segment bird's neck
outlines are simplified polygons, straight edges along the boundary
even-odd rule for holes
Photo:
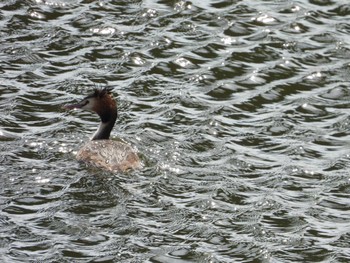
[[[111,132],[113,128],[117,118],[117,112],[116,110],[111,113],[105,114],[101,114],[100,117],[101,121],[98,129],[93,136],[91,140],[96,140],[109,139],[110,135]]]

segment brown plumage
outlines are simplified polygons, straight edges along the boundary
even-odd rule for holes
[[[76,157],[78,161],[82,161],[90,165],[102,168],[109,171],[118,171],[125,172],[128,170],[141,168],[141,164],[138,156],[129,145],[118,141],[106,140],[92,140],[83,146],[78,152]]]
[[[116,102],[111,93],[111,89],[106,88],[104,89],[95,89],[93,93],[85,98],[80,103],[64,106],[65,109],[80,109],[89,110],[97,113],[101,120],[99,128],[93,136],[91,141],[85,144],[78,152],[76,157],[78,160],[94,166],[102,168],[109,171],[119,171],[124,172],[131,169],[137,169],[142,167],[141,162],[137,154],[130,145],[127,144],[120,141],[114,141],[109,139],[111,131],[117,118],[117,107]]]

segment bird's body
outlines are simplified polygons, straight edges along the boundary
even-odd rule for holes
[[[83,109],[96,112],[100,117],[101,121],[100,125],[93,137],[91,141],[87,142],[78,152],[76,158],[80,161],[82,161],[90,165],[102,168],[109,171],[119,171],[124,172],[131,169],[137,169],[142,167],[141,162],[137,154],[130,145],[120,141],[109,140],[111,131],[117,118],[117,108],[116,103],[111,94],[109,89],[101,89],[103,90],[96,89],[93,94],[89,95],[77,104],[67,105],[64,106],[65,109]]]
[[[140,161],[138,156],[128,144],[119,141],[107,140],[92,140],[84,145],[78,152],[76,156],[77,160],[82,161],[93,166],[100,167],[110,171],[126,171],[129,169],[135,169],[140,168]]]

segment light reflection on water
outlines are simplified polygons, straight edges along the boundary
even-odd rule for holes
[[[346,21],[350,14],[347,1],[301,3],[288,1],[76,1],[3,1],[0,5],[0,66],[1,152],[0,157],[1,185],[0,189],[1,211],[0,258],[2,262],[23,262],[39,260],[47,262],[349,262],[349,245],[349,135],[350,123],[347,111],[349,97],[349,26]],[[93,88],[113,86],[119,107],[119,117],[113,136],[135,145],[141,154],[146,168],[126,174],[112,174],[80,164],[74,159],[74,154],[96,129],[97,117],[87,112],[62,112],[61,105],[81,98]]]

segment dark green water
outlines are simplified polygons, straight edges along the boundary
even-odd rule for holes
[[[350,117],[349,113],[350,47],[350,5],[348,1],[311,0],[307,1],[264,1],[260,0],[224,1],[3,0],[0,6],[0,262],[172,262],[350,262]],[[119,102],[119,118],[112,137],[123,139],[136,147],[142,155],[145,169],[128,174],[113,174],[81,165],[75,160],[74,153],[91,135],[97,127],[97,117],[87,112],[63,112],[60,105],[81,99],[94,87],[112,86]]]

